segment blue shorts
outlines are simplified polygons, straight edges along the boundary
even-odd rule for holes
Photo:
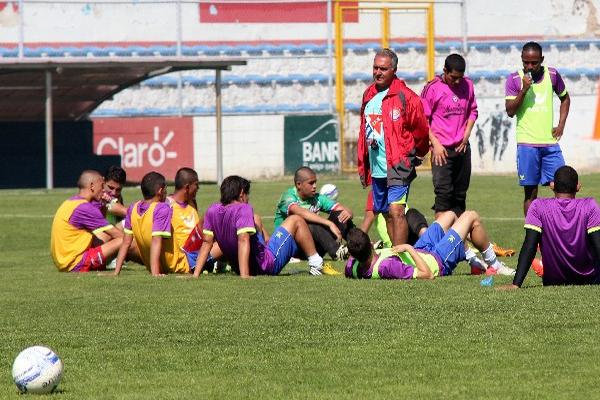
[[[297,244],[291,234],[283,227],[279,226],[274,232],[267,243],[267,247],[274,257],[274,264],[273,269],[269,272],[273,275],[279,274],[284,267],[298,250]]]
[[[418,240],[413,247],[416,249],[421,249],[435,254],[439,256],[443,264],[441,267],[441,275],[451,275],[458,263],[466,259],[464,244],[460,236],[455,230],[450,229],[446,233],[438,222],[433,222],[432,224]]]
[[[519,182],[520,186],[527,186],[548,185],[554,178],[554,174],[557,169],[565,165],[565,162],[559,145],[557,144],[539,147],[519,144],[517,147],[517,167]]]
[[[190,270],[190,274],[194,272],[197,262],[198,254],[199,256],[199,251],[193,251],[189,252],[182,249],[186,256]],[[216,260],[209,254],[209,255],[204,265],[203,271],[213,270],[214,266]]]
[[[406,205],[407,203],[409,192],[409,185],[396,185],[388,186],[387,182],[387,178],[372,178],[373,206],[373,212],[378,213],[387,213],[389,209],[389,204],[399,204]]]

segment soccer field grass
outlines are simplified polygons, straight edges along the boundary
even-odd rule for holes
[[[231,274],[203,276],[198,280],[175,277],[151,278],[144,269],[130,263],[119,278],[84,274],[58,273],[49,256],[49,232],[54,211],[75,189],[0,191],[0,322],[1,399],[20,399],[10,373],[13,358],[24,348],[39,343],[53,348],[62,358],[66,369],[56,399],[181,399],[384,398],[499,398],[597,398],[599,389],[600,351],[598,344],[600,298],[597,287],[541,287],[541,281],[531,271],[521,291],[504,292],[480,286],[480,277],[467,275],[465,264],[458,267],[454,275],[430,281],[356,281],[338,277],[310,277],[305,264],[288,265],[280,277],[260,277],[246,282]],[[473,177],[468,206],[479,211],[493,241],[518,250],[523,236],[522,193],[513,176]],[[290,185],[289,181],[253,182],[250,200],[272,231],[274,206],[281,192]],[[340,201],[352,208],[360,224],[366,195],[356,179],[321,177],[319,184],[335,183],[340,191]],[[410,204],[422,210],[431,221],[433,196],[430,176],[422,175],[411,187]],[[600,185],[600,175],[581,175],[582,196],[595,196]],[[203,184],[197,197],[202,211],[217,198],[217,187]],[[131,188],[124,192],[126,203],[140,198],[139,189]],[[512,281],[509,277],[496,277],[495,286]],[[505,258],[506,263],[515,268],[517,258]],[[552,195],[547,188],[539,190],[542,198]]]

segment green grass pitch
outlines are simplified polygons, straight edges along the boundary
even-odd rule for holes
[[[597,398],[599,392],[600,350],[598,344],[600,297],[597,287],[568,287],[542,288],[540,279],[530,272],[522,291],[504,292],[479,286],[480,277],[468,275],[465,265],[459,266],[454,276],[428,281],[355,281],[342,278],[308,276],[305,263],[289,265],[280,277],[260,277],[246,282],[230,274],[203,276],[199,281],[175,277],[151,278],[142,267],[130,264],[119,278],[57,272],[49,256],[49,232],[54,211],[75,189],[49,191],[24,190],[0,191],[0,399],[20,399],[10,373],[13,358],[25,347],[40,343],[54,348],[64,361],[65,372],[55,399],[312,399],[316,398],[345,399],[436,398],[440,399]],[[473,177],[468,206],[479,211],[493,241],[518,250],[523,236],[522,193],[513,176]],[[271,231],[274,207],[280,193],[290,184],[291,180],[253,183],[251,201]],[[322,176],[318,184],[335,183],[340,191],[340,201],[352,208],[360,224],[366,195],[357,180]],[[422,174],[411,187],[410,204],[422,210],[431,221],[432,187],[430,175]],[[197,197],[202,210],[217,199],[217,187],[203,184]],[[592,189],[600,187],[600,175],[581,175],[582,196],[598,195]],[[126,189],[126,203],[138,199],[139,189]],[[511,282],[510,278],[496,277],[495,286]],[[507,265],[516,266],[516,258],[506,258]],[[548,189],[540,189],[540,196],[551,196]]]

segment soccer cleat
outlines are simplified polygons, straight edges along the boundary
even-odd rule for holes
[[[336,260],[344,260],[348,259],[349,255],[349,251],[347,246],[342,244],[341,244],[336,252]]]
[[[534,259],[532,262],[531,266],[538,277],[543,277],[543,263],[541,258],[534,258]]]
[[[471,271],[471,275],[480,275],[485,273],[486,271],[486,266],[484,262],[478,258],[477,257],[473,257],[468,263],[469,263]]]
[[[320,272],[325,275],[334,276],[341,275],[341,273],[336,270],[332,265],[328,263],[324,263],[322,268]]]
[[[322,275],[322,271],[323,267],[322,266],[320,267],[310,267],[309,272],[310,275],[315,276],[320,276]]]
[[[512,268],[508,267],[501,262],[498,262],[499,266],[496,268],[489,266],[486,271],[486,275],[497,275],[514,276],[516,271]]]
[[[507,248],[503,248],[496,244],[497,243],[492,243],[493,249],[496,255],[496,256],[503,257],[510,257],[516,254],[514,249]]]
[[[373,243],[373,246],[375,250],[383,249],[385,245],[384,241],[380,239],[380,240],[377,241]]]

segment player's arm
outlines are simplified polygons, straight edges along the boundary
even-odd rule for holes
[[[588,234],[588,238],[591,246],[592,252],[595,256],[596,263],[600,262],[600,230],[598,230]]]
[[[329,228],[332,233],[336,236],[338,240],[342,240],[342,236],[340,231],[334,222],[322,217],[318,214],[303,208],[296,204],[292,204],[288,209],[288,215],[297,215],[303,218],[307,222],[323,225]]]
[[[107,229],[103,230],[97,230],[93,232],[96,237],[104,243],[105,243],[113,239],[119,238],[123,237],[123,232],[115,227],[111,225],[111,227]]]
[[[517,111],[521,106],[524,100],[526,94],[530,87],[532,83],[532,79],[526,74],[524,74],[521,84],[521,88],[517,95],[513,97],[505,99],[505,106],[507,114],[511,118],[516,115]]]
[[[469,119],[465,128],[464,134],[461,143],[457,146],[455,150],[458,152],[466,152],[467,147],[469,143],[470,136],[472,131],[472,129],[475,123],[475,120],[471,119]]]
[[[250,234],[246,232],[239,232],[238,235],[238,263],[239,267],[240,277],[246,279],[251,277],[250,274]]]
[[[205,231],[203,233],[203,241],[199,251],[199,253],[194,271],[193,278],[198,278],[202,272],[204,266],[210,254],[211,249],[213,245],[214,239],[214,235]]]
[[[429,133],[429,140],[431,144],[432,148],[432,153],[431,158],[434,165],[442,166],[442,165],[446,164],[447,155],[447,151],[436,136],[430,128]]]
[[[117,256],[116,263],[116,267],[113,275],[119,275],[126,258],[128,252],[131,245],[133,241],[133,235],[127,232],[124,236],[123,241],[119,249]]]
[[[393,251],[398,253],[403,252],[408,252],[411,256],[415,262],[416,274],[415,279],[434,279],[434,275],[424,260],[420,255],[414,248],[414,247],[408,244],[402,244],[396,246],[392,248]]]
[[[341,204],[342,203],[337,203],[333,209],[331,210],[334,211],[339,211],[338,219],[340,223],[345,223],[351,219],[353,218],[353,214],[351,210],[347,207]]]
[[[559,98],[561,102],[560,107],[560,112],[559,121],[557,127],[553,128],[552,135],[556,140],[560,140],[564,132],[564,129],[570,108],[570,97],[568,93],[565,93],[564,96],[560,97]]]
[[[152,236],[150,251],[150,271],[153,276],[162,276],[160,269],[160,257],[162,250],[162,246],[163,236]]]
[[[529,270],[536,253],[539,242],[541,238],[541,232],[536,229],[525,228],[525,238],[520,251],[519,256],[516,273],[512,285],[508,285],[504,288],[520,288]]]
[[[121,218],[125,217],[128,209],[129,208],[118,202],[116,202],[111,204],[111,203],[107,204],[107,211],[111,214],[117,217]]]

